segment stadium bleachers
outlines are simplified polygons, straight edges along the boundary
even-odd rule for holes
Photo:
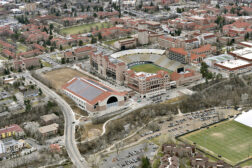
[[[123,61],[127,64],[138,61],[150,61],[160,66],[172,71],[176,71],[178,67],[183,67],[183,65],[177,61],[171,60],[165,55],[152,54],[148,54],[144,53],[146,54],[136,54],[126,55],[119,58],[119,59]]]

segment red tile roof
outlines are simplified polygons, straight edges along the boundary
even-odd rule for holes
[[[75,49],[74,52],[77,53],[85,52],[89,51],[93,51],[94,49],[94,48],[90,46],[86,46],[84,47]]]
[[[185,70],[189,72],[185,73],[180,73],[174,72],[170,75],[171,79],[171,80],[176,81],[180,79],[181,78],[185,78],[189,77],[194,76],[195,72],[194,71],[190,69],[187,69]]]
[[[170,48],[169,51],[172,52],[177,53],[183,55],[187,55],[188,54],[187,51],[184,50],[184,48]]]
[[[4,127],[6,128],[1,128],[0,131],[0,135],[5,133],[12,132],[23,132],[23,130],[19,125],[15,124],[12,125]]]
[[[100,101],[102,101],[109,97],[109,96],[114,95],[123,96],[127,94],[127,92],[118,92],[114,90],[113,89],[108,87],[97,81],[91,79],[81,78],[77,78],[75,77],[63,86],[62,89],[67,90],[69,92],[82,99],[91,105],[93,105]],[[91,87],[94,87],[99,90],[103,92],[102,93],[98,95],[98,96],[91,100],[89,100],[83,97],[77,93],[76,93],[69,89],[67,87],[71,85],[78,80],[82,80],[81,81],[88,84],[90,88]],[[108,90],[104,91],[106,90],[102,89],[99,87],[97,86],[102,86],[104,88],[108,88]],[[97,85],[96,85],[88,81],[94,81],[92,82],[99,84]],[[88,87],[84,88],[87,89],[88,89]]]

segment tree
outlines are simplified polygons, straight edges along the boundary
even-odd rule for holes
[[[51,31],[52,30],[54,29],[54,25],[52,24],[51,23],[49,27]]]
[[[101,40],[102,40],[102,36],[100,32],[98,34],[98,39]]]
[[[67,9],[67,4],[65,3],[63,7],[65,9]]]
[[[178,8],[176,8],[177,12],[178,13],[182,13],[182,9]]]
[[[93,15],[96,19],[97,15],[95,12]]]
[[[61,64],[65,64],[66,62],[65,63],[65,58],[61,58]]]
[[[41,96],[43,93],[40,87],[39,89],[39,95]]]
[[[245,41],[249,39],[249,35],[250,36],[248,32],[247,32],[244,37],[244,39]]]
[[[79,42],[79,46],[82,46],[83,45],[83,41],[81,39]]]
[[[151,164],[148,157],[143,157],[142,159],[141,168],[151,168]]]
[[[60,46],[60,50],[63,50],[63,48],[61,44]]]
[[[201,65],[200,72],[202,75],[202,77],[206,79],[206,80],[211,79],[213,75],[212,74],[212,73],[208,71],[208,65],[204,62],[202,62]]]
[[[97,39],[96,38],[92,36],[91,43],[92,44],[96,43],[97,41]]]
[[[32,106],[31,107],[30,100],[24,100],[25,110],[27,112],[29,112],[30,111]]]
[[[17,101],[17,99],[15,95],[13,95],[13,101]]]

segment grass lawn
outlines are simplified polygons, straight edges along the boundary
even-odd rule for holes
[[[43,66],[46,67],[50,67],[53,66],[49,63],[45,61],[41,61]]]
[[[250,160],[249,160],[239,165],[239,166],[244,167],[248,166],[252,166],[252,159]]]
[[[234,165],[238,163],[243,160],[246,160],[248,157],[249,148],[252,144],[252,128],[249,127],[239,123],[235,121],[228,121],[221,123],[213,126],[208,129],[203,129],[181,137],[181,139],[192,144],[194,141],[198,147],[203,150],[217,157],[220,155],[222,156],[222,159],[231,164]],[[251,156],[252,151],[249,155]]]
[[[6,60],[8,59],[0,55],[0,60]]]
[[[166,71],[170,73],[172,71],[169,71],[169,70],[158,66],[154,64],[142,64],[140,65],[136,65],[131,67],[131,69],[137,72],[144,72],[151,73],[155,73],[160,70],[162,70]]]
[[[20,43],[17,43],[17,52],[19,53],[28,51],[27,50],[27,46],[24,45]]]
[[[93,29],[97,29],[96,28],[97,25],[100,30],[102,28],[102,24],[104,28],[108,27],[109,23],[107,22],[103,22],[105,23],[97,23],[85,24],[77,26],[70,27],[66,28],[60,30],[60,34],[66,35],[71,34],[77,34],[87,32],[91,32],[91,28],[93,27]]]
[[[125,38],[116,39],[108,41],[104,41],[105,44],[113,46],[112,45],[117,41],[122,40],[130,38],[131,37],[123,37]]]

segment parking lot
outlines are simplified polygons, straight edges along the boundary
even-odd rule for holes
[[[232,116],[238,113],[239,112],[235,110],[230,108],[231,109],[215,108],[210,108],[212,109],[208,109],[194,112],[185,114],[179,116],[179,115],[173,117],[173,120],[168,119],[170,118],[165,118],[165,117],[157,121],[156,121],[160,127],[160,130],[155,132],[147,130],[143,130],[139,133],[141,137],[141,139],[147,139],[149,140],[159,136],[162,134],[168,134],[172,136],[176,137],[181,135],[192,131],[209,125],[227,117],[228,116]]]
[[[136,168],[140,165],[141,161],[141,159],[143,156],[147,156],[149,158],[153,158],[156,154],[156,152],[158,148],[158,146],[152,143],[144,143],[122,150],[120,150],[118,154],[115,152],[108,155],[107,157],[103,158],[102,163],[101,161],[100,167],[105,168]]]

